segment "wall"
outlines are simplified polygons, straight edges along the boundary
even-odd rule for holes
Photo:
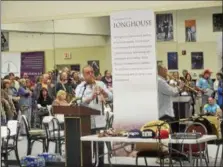
[[[3,24],[1,24],[1,29],[4,31],[11,31],[28,32],[32,32],[51,33],[55,33],[62,34],[60,33],[67,34],[80,34],[101,35],[110,35],[110,28],[109,17],[93,17],[89,18],[73,19],[58,20],[42,21],[23,23]]]
[[[166,66],[167,64],[167,52],[171,52],[176,51],[180,55],[178,56],[179,62],[179,71],[182,71],[182,69],[187,69],[193,73],[199,74],[204,70],[191,70],[191,57],[190,53],[196,51],[202,51],[204,55],[204,68],[208,68],[212,69],[216,73],[219,69],[218,65],[217,48],[217,40],[221,32],[213,32],[212,25],[212,14],[222,12],[222,7],[216,7],[214,8],[196,9],[176,11],[170,11],[165,13],[173,13],[174,25],[174,41],[170,42],[157,42],[156,48],[157,52],[157,60],[162,60]],[[111,70],[111,61],[110,38],[102,36],[74,35],[55,35],[55,48],[57,48],[55,52],[56,58],[56,63],[61,64],[65,62],[60,56],[65,52],[72,51],[72,59],[66,62],[77,64],[76,63],[77,60],[81,64],[85,64],[87,60],[100,58],[101,65],[102,71],[106,68]],[[11,32],[9,46],[11,51],[42,50],[47,50],[46,58],[47,62],[47,69],[53,69],[54,59],[48,57],[55,55],[53,51],[48,51],[54,48],[52,36],[43,34],[42,35],[38,34],[15,33]],[[185,34],[184,21],[190,19],[196,19],[197,35],[197,42],[190,42],[192,43],[185,42]],[[182,57],[181,52],[182,50],[187,50],[187,55]]]
[[[29,51],[36,51],[45,50],[45,65],[46,71],[54,69],[55,65],[64,64],[80,64],[82,67],[87,64],[87,60],[99,60],[100,62],[101,71],[107,70],[106,66],[110,62],[110,54],[106,53],[107,47],[107,38],[104,36],[99,36],[77,35],[68,35],[56,34],[54,39],[52,34],[27,33],[9,32],[9,46],[10,52],[16,52],[20,51],[24,52]],[[67,60],[65,60],[63,56],[65,52],[71,52],[72,58]]]
[[[178,52],[179,67],[179,71],[182,71],[182,69],[189,69],[193,73],[199,74],[204,70],[191,70],[191,52],[202,51],[204,55],[204,68],[208,68],[212,69],[215,74],[219,70],[218,63],[219,60],[217,54],[217,42],[216,42],[218,38],[221,34],[221,32],[213,32],[212,21],[212,13],[222,13],[222,7],[216,7],[214,8],[196,9],[176,11],[172,11],[173,15],[173,18],[175,22],[174,27],[174,41],[170,42],[157,42],[157,54],[158,60],[162,60],[167,67],[167,52],[174,52],[174,51]],[[185,42],[185,20],[191,20],[196,20],[197,36],[197,42]],[[187,55],[181,56],[182,50],[186,50]]]

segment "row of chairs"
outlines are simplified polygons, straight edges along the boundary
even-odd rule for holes
[[[43,124],[43,129],[32,129],[25,115],[21,115],[21,121],[10,120],[7,124],[8,132],[7,137],[2,139],[1,149],[2,161],[5,165],[6,166],[8,166],[8,156],[10,152],[14,151],[15,152],[16,160],[20,166],[20,162],[18,150],[18,141],[20,133],[21,125],[25,126],[26,135],[27,139],[27,155],[31,155],[32,153],[32,149],[35,142],[39,142],[42,143],[42,150],[43,152],[47,152],[49,151],[49,147],[51,142],[55,143],[55,152],[60,154],[61,156],[62,154],[62,145],[64,144],[65,140],[63,127],[64,119],[64,115],[48,116],[44,117],[42,124]],[[13,131],[13,136],[12,134]]]
[[[42,126],[38,129],[33,129],[29,123],[25,115],[20,116],[22,117],[20,122],[14,120],[12,121],[8,121],[8,133],[7,138],[3,139],[2,146],[2,156],[5,166],[7,166],[8,158],[9,153],[14,150],[19,165],[20,161],[18,151],[18,141],[21,127],[24,126],[26,134],[27,140],[27,155],[31,155],[32,153],[32,149],[35,142],[40,142],[42,145],[42,150],[43,152],[47,152],[49,151],[49,147],[51,142],[55,143],[55,152],[60,154],[61,156],[62,154],[62,145],[65,144],[64,125],[64,115],[58,114],[54,115],[53,117],[50,113],[50,116],[45,116],[41,121]],[[108,129],[112,127],[113,121],[113,115],[112,108],[109,104],[105,109],[106,121],[106,129]],[[111,145],[112,144],[108,143],[107,144],[108,149],[111,149]],[[16,135],[10,135],[10,131],[14,131]],[[14,122],[14,126],[13,127],[9,126]],[[12,143],[8,141],[13,140]]]
[[[7,167],[8,167],[8,155],[13,151],[14,151],[16,158],[17,161],[20,167],[20,162],[18,150],[18,140],[20,128],[19,122],[14,120],[11,120],[7,122],[7,136],[4,138],[2,138],[1,147],[1,166],[3,166],[3,164]],[[1,134],[3,133],[2,131]]]

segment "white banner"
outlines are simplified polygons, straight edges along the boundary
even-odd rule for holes
[[[155,25],[154,12],[146,10],[141,10],[137,11],[123,11],[112,14],[110,18],[112,51],[112,64],[114,104],[114,128],[117,129],[127,130],[135,128],[139,128],[145,123],[152,120],[158,120],[158,103],[157,80],[157,74],[155,46]]]
[[[21,60],[21,53],[6,53],[2,52],[1,55],[1,77],[5,77],[4,76],[9,74],[11,72],[15,74],[15,76],[21,77],[20,76]]]

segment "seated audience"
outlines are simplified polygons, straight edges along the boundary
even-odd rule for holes
[[[68,73],[64,72],[62,72],[60,76],[60,82],[57,83],[55,87],[56,87],[56,93],[61,90],[65,91],[67,93],[66,98],[67,96],[67,101],[70,101],[72,99],[73,93],[72,82],[71,80],[67,80],[69,79],[68,77]]]
[[[205,104],[203,110],[205,115],[206,114],[216,116],[220,116],[222,115],[221,111],[222,112],[218,104],[216,104],[214,99],[213,97],[209,97],[208,100],[208,104]]]
[[[59,90],[57,93],[56,99],[54,100],[52,105],[55,106],[69,106],[69,104],[66,100],[67,96],[66,98],[67,94],[64,90]]]
[[[53,99],[49,96],[48,91],[46,88],[42,88],[40,92],[40,96],[37,101],[37,104],[41,106],[39,107],[46,107],[50,105],[52,105],[53,100],[51,100]]]

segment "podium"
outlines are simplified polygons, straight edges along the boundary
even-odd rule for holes
[[[91,121],[90,116],[93,115],[100,115],[100,111],[84,106],[53,106],[53,113],[56,114],[64,114],[65,122],[64,122],[65,144],[65,149],[66,155],[65,166],[68,167],[85,167],[92,166],[91,146],[91,142],[81,142],[80,137],[82,136],[91,135]]]

